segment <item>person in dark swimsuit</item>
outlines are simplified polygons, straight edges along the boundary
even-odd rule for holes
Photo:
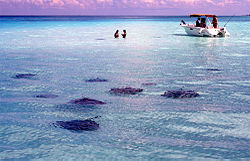
[[[196,22],[196,27],[201,27],[200,20],[200,18],[198,18]]]
[[[126,30],[123,30],[123,34],[121,34],[123,38],[126,38]]]
[[[119,38],[119,30],[116,30],[115,34],[114,35],[115,38]]]
[[[217,27],[218,23],[217,16],[214,15],[213,18],[212,23],[214,28],[217,28],[218,26]]]

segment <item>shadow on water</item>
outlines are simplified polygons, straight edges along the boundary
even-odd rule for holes
[[[159,36],[154,36],[153,38],[157,39],[161,39],[161,37]]]
[[[94,39],[97,40],[106,40],[103,38],[96,38],[98,39]]]
[[[183,34],[171,34],[175,36],[180,36],[191,37],[191,35]],[[192,37],[193,37],[193,36],[192,35]]]

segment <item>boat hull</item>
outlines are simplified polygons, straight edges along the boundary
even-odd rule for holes
[[[185,29],[185,32],[189,35],[197,36],[202,37],[223,37],[230,36],[230,34],[227,30],[226,27],[220,28],[216,28],[210,27],[208,28],[196,27],[192,25],[182,25],[184,24],[180,25]]]

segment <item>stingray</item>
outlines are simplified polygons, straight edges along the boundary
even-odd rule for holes
[[[24,79],[22,78],[27,79],[32,78],[32,77],[36,76],[36,74],[32,74],[28,73],[29,74],[18,74],[13,77],[13,78],[20,79]]]
[[[169,98],[189,98],[198,97],[199,95],[198,93],[193,91],[194,90],[184,90],[180,89],[182,90],[174,90],[168,91],[161,95],[162,96]]]
[[[139,88],[126,87],[124,88],[112,88],[110,91],[110,93],[115,94],[129,94],[133,95],[139,93],[143,91],[143,89]]]
[[[106,79],[101,79],[97,77],[98,78],[86,80],[86,82],[108,82],[108,80]]]
[[[33,97],[40,98],[54,98],[58,97],[58,95],[52,94],[38,94],[40,95],[36,95]]]
[[[84,98],[77,99],[73,100],[72,99],[69,103],[81,105],[100,105],[105,104],[107,103],[98,100],[87,98],[84,97]]]
[[[222,71],[220,69],[212,68],[209,68],[205,70],[209,71]]]
[[[96,117],[84,120],[79,120],[63,121],[55,121],[57,122],[52,124],[56,127],[58,127],[63,128],[68,130],[77,131],[90,131],[97,130],[99,128],[99,124],[92,120],[92,119],[100,117],[101,116],[96,116]]]

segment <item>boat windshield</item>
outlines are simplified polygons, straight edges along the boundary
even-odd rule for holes
[[[197,27],[203,27],[204,28],[208,26],[211,26],[212,24],[209,18],[209,17],[203,15],[203,16],[198,17],[197,15],[196,24],[195,22],[196,26]],[[194,17],[193,15],[192,17]]]

